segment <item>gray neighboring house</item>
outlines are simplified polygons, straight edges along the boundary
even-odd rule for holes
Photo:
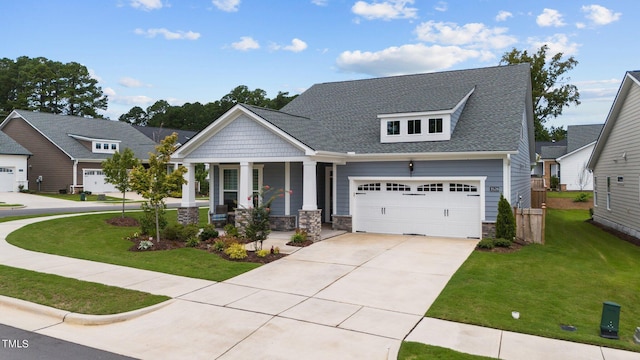
[[[530,167],[535,160],[530,72],[528,63],[475,69],[315,84],[279,111],[239,104],[228,111],[176,151],[171,159],[192,169],[197,162],[210,164],[210,205],[225,204],[232,208],[236,202],[241,208],[251,206],[253,195],[266,185],[285,190],[284,196],[273,201],[271,212],[276,228],[291,229],[297,226],[307,229],[313,240],[318,238],[321,222],[331,222],[333,228],[361,232],[422,235],[463,238],[480,238],[495,223],[499,198],[501,193],[515,206],[530,207]],[[194,190],[183,187],[182,219],[196,221]],[[191,183],[193,170],[185,175]]]
[[[166,137],[174,133],[175,132],[178,136],[177,141],[177,145],[180,146],[185,143],[197,134],[197,131],[184,130],[178,129],[174,129],[159,127],[142,126],[136,125],[131,126],[144,134],[155,142],[158,143]]]
[[[588,164],[588,168],[592,171],[594,183],[594,200],[593,217],[594,221],[636,237],[640,239],[640,71],[631,71],[626,73],[608,115],[602,131],[598,139]]]
[[[105,182],[100,163],[117,152],[130,147],[137,158],[144,160],[148,159],[148,153],[154,151],[155,143],[139,131],[134,131],[130,125],[123,122],[53,114],[20,110],[13,110],[0,125],[0,130],[33,154],[28,161],[28,183],[30,189],[46,192],[77,192],[82,191],[101,192],[117,192],[113,185]]]
[[[6,134],[0,131],[0,192],[10,192],[19,191],[21,185],[25,189],[29,188],[27,179],[28,167],[27,162],[32,153],[11,138]]]

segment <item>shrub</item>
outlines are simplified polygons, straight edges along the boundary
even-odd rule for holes
[[[199,236],[201,241],[205,241],[209,239],[216,238],[217,238],[219,234],[218,232],[212,224],[206,224]]]
[[[263,258],[270,254],[270,250],[262,249],[261,250],[257,250],[256,253],[257,256]]]
[[[492,249],[495,247],[494,240],[495,239],[489,238],[485,238],[481,240],[480,241],[477,245],[478,248],[485,249]]]
[[[216,251],[223,251],[227,246],[225,243],[225,241],[221,239],[218,239],[214,241],[213,245],[213,249]]]
[[[512,241],[508,239],[500,238],[496,238],[498,239],[493,239],[493,244],[498,247],[501,247],[508,248],[512,245]]]
[[[142,203],[141,208],[144,211],[139,220],[141,228],[141,233],[147,235],[156,234],[156,225],[155,210],[146,203]],[[166,218],[166,214],[165,207],[160,207],[158,210],[158,225],[161,230],[166,227],[168,222]]]
[[[276,246],[277,247],[273,248],[273,254],[279,254],[280,252],[280,248]]]
[[[593,208],[589,208],[589,212],[590,218],[593,218],[594,213],[594,209]]]
[[[580,192],[582,193],[578,193],[578,194],[574,199],[573,201],[576,202],[585,202],[589,199],[589,195],[586,193]]]
[[[294,243],[302,243],[306,241],[307,239],[307,234],[306,230],[302,229],[296,229],[295,233],[291,236],[290,240]]]
[[[515,218],[512,207],[506,199],[501,193],[500,198],[498,205],[498,212],[496,222],[496,238],[514,239],[516,234],[516,227]]]
[[[192,236],[187,239],[185,246],[188,247],[196,247],[199,245],[200,241],[198,237],[196,236]]]
[[[169,240],[173,240],[186,241],[191,238],[196,236],[199,230],[199,228],[194,224],[183,225],[178,223],[174,223],[169,225],[165,227],[162,234],[163,238]]]
[[[140,250],[147,250],[153,247],[153,242],[149,240],[144,240],[139,243],[138,248]]]
[[[232,224],[226,224],[223,229],[225,233],[225,234],[237,237],[239,236],[239,232],[237,228]]]
[[[234,243],[224,250],[224,253],[228,255],[230,259],[243,259],[247,257],[247,252],[244,246],[244,245],[238,243]]]
[[[560,183],[558,182],[560,181],[558,177],[556,175],[552,175],[550,178],[550,188],[553,190],[558,190],[559,188]]]

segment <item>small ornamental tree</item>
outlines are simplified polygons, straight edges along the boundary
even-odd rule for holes
[[[112,184],[122,193],[122,219],[125,215],[125,193],[132,189],[129,180],[129,171],[140,164],[140,161],[135,156],[133,152],[130,148],[125,148],[123,153],[115,152],[113,156],[102,162],[102,168],[105,174],[105,181]]]
[[[512,209],[510,204],[505,197],[501,193],[500,199],[498,205],[498,211],[496,223],[496,238],[500,238],[507,239],[511,241],[515,240],[516,232],[516,228],[515,217]]]
[[[241,220],[245,225],[244,230],[244,234],[247,239],[254,243],[254,250],[262,250],[262,245],[271,231],[270,226],[269,217],[273,201],[278,197],[284,197],[284,189],[279,189],[275,192],[266,184],[261,190],[257,197],[250,197],[248,198],[258,204],[255,206],[251,206],[245,209],[241,216]],[[271,194],[271,196],[267,199],[264,198]],[[260,199],[265,199],[259,204]],[[289,190],[290,195],[293,190]]]
[[[168,171],[168,165],[170,161],[170,156],[175,150],[175,146],[177,139],[177,133],[173,134],[164,138],[156,148],[155,153],[150,153],[148,168],[140,165],[133,168],[130,173],[131,183],[132,189],[145,198],[146,200],[141,207],[145,213],[145,217],[152,215],[155,221],[156,238],[159,243],[160,235],[161,224],[166,224],[166,219],[164,219],[164,210],[166,207],[164,201],[172,193],[180,190],[182,185],[187,183],[183,176],[187,171],[187,168],[181,165],[176,168],[171,172]]]

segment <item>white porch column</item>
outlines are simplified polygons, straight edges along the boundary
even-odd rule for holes
[[[253,191],[252,180],[253,178],[252,163],[248,162],[241,162],[240,165],[239,179],[238,190],[238,204],[240,208],[247,208],[254,203],[249,199],[252,195]]]
[[[290,182],[290,162],[285,162],[285,187],[284,185],[285,194],[284,192],[285,198],[285,215],[290,215],[290,193],[289,191],[291,187]]]
[[[317,162],[315,161],[304,161],[303,164],[303,203],[302,210],[317,210],[317,189],[316,180],[317,176],[316,172]]]
[[[184,165],[187,169],[187,172],[183,175],[187,183],[182,185],[182,196],[181,207],[196,207],[195,194],[195,164],[191,163],[188,163]]]
[[[214,187],[214,180],[215,182],[214,175],[214,164],[209,164],[208,174],[209,190],[209,210],[212,214],[215,210],[215,196],[216,190]]]

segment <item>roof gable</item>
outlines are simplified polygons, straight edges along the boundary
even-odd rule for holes
[[[132,149],[136,157],[143,159],[147,158],[149,153],[155,149],[155,143],[138,131],[133,131],[130,125],[123,122],[100,119],[96,119],[21,110],[14,110],[3,122],[0,127],[15,118],[21,118],[70,157],[74,159],[99,161],[108,158],[111,154],[93,152],[78,140],[82,138],[89,139],[107,139],[120,142],[121,149],[128,148]]]
[[[8,135],[1,131],[0,132],[0,155],[33,155],[28,150],[14,140]]]
[[[626,73],[607,117],[605,123],[599,136],[592,154],[588,163],[588,168],[593,171],[603,150],[615,125],[619,115],[623,107],[629,93],[632,87],[640,87],[640,71],[631,71]]]

